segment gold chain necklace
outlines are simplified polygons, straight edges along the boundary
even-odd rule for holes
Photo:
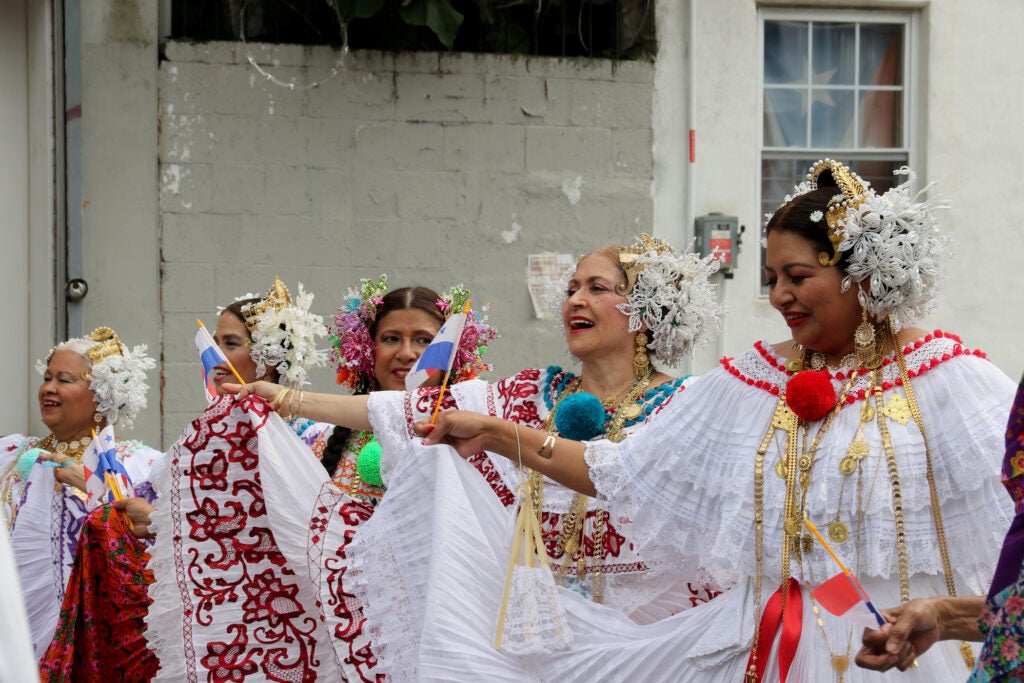
[[[590,498],[575,491],[568,512],[561,518],[562,526],[555,546],[554,555],[562,554],[562,560],[556,571],[556,577],[565,577],[574,562],[576,578],[582,582],[586,576],[586,520]],[[617,442],[626,438],[622,431],[627,420],[635,419],[642,411],[638,401],[650,384],[654,374],[654,367],[648,367],[647,371],[633,381],[630,389],[618,402],[604,430],[605,438]],[[593,546],[591,550],[592,599],[599,604],[603,601],[603,583],[602,566],[605,555],[604,538],[608,512],[602,509],[594,509]],[[572,380],[555,402],[544,421],[544,430],[551,435],[555,433],[555,417],[559,403],[566,397],[579,391],[582,385],[582,376]],[[538,521],[542,520],[544,480],[542,474],[531,470],[528,484]]]

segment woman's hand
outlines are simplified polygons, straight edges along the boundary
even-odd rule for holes
[[[248,383],[243,385],[231,383],[226,383],[222,384],[222,390],[226,393],[236,395],[240,399],[255,395],[260,397],[270,402],[285,388],[280,385],[261,380],[256,382]]]
[[[555,436],[545,431],[482,414],[465,411],[446,411],[439,414],[436,425],[430,425],[428,419],[421,420],[414,425],[415,432],[424,437],[423,445],[450,444],[463,458],[483,450],[501,455],[515,463],[537,471],[574,490],[589,496],[595,495],[596,491],[589,477],[589,469],[584,460],[584,444]]]
[[[151,539],[156,537],[151,528],[151,516],[155,508],[142,498],[134,497],[115,501],[111,504],[113,508],[126,514],[131,523],[131,533],[139,539]]]
[[[855,661],[861,668],[884,671],[894,667],[902,671],[915,665],[915,658],[928,650],[932,645],[940,640],[981,640],[981,633],[976,624],[984,604],[984,596],[938,596],[914,599],[903,605],[882,612],[889,623],[877,629],[865,629],[862,640],[863,646],[856,656]]]
[[[82,491],[86,490],[85,470],[81,464],[73,462],[71,458],[63,454],[44,451],[40,454],[40,458],[54,463],[61,466],[54,470],[54,477],[59,483],[75,487]]]
[[[440,443],[445,443],[453,447],[464,458],[483,450],[495,450],[503,455],[508,455],[496,450],[492,437],[495,430],[503,427],[507,430],[513,429],[506,421],[478,413],[454,410],[441,412],[435,424],[431,425],[429,419],[424,419],[415,423],[414,427],[416,434],[427,437],[423,439],[423,445],[434,445]]]

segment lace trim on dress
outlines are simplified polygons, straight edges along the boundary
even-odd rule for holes
[[[603,441],[588,444],[585,457],[598,493],[633,519],[635,532],[631,537],[642,553],[650,544],[671,549],[664,562],[695,562],[719,579],[732,573],[753,575],[752,491],[754,450],[763,437],[777,400],[771,389],[782,385],[783,373],[762,345],[712,371],[668,407],[657,431],[642,429],[619,445]],[[941,500],[947,539],[959,582],[977,592],[984,592],[1011,511],[998,479],[1001,436],[1015,384],[978,354],[965,349],[957,338],[944,334],[925,338],[908,353],[908,365],[916,370],[914,383],[934,461],[936,490]],[[839,412],[818,451],[806,507],[813,520],[827,524],[837,516],[850,527],[851,540],[835,548],[845,562],[855,564],[862,575],[894,579],[898,572],[891,493],[880,436],[874,422],[864,432],[870,451],[839,501],[846,477],[838,466],[859,429],[859,410],[847,408]],[[943,568],[936,544],[922,439],[912,419],[902,423],[891,417],[887,422],[899,469],[911,573],[940,574]],[[785,439],[773,438],[765,458],[765,568],[778,573],[785,482],[774,471]],[[835,566],[825,554],[812,552],[803,558],[803,579],[819,582],[835,574]],[[905,399],[903,389],[889,381],[882,394],[884,404]],[[863,494],[859,502],[854,488],[859,476]],[[812,437],[818,425],[809,426]]]

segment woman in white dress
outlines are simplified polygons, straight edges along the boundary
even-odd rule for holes
[[[445,413],[434,428],[420,424],[426,444],[450,443],[464,455],[483,449],[505,455],[617,508],[632,519],[641,553],[649,544],[673,549],[663,559],[667,564],[736,578],[737,586],[710,603],[643,628],[562,595],[576,643],[569,651],[534,657],[527,668],[543,679],[581,674],[636,680],[707,681],[881,681],[881,674],[850,667],[861,627],[825,612],[809,592],[837,573],[838,567],[803,525],[805,517],[826,533],[838,557],[857,576],[876,605],[895,605],[917,596],[985,593],[1012,510],[998,480],[1005,418],[1014,395],[1014,382],[952,334],[911,327],[932,305],[944,243],[933,214],[938,205],[911,194],[908,183],[878,195],[841,163],[821,161],[767,223],[767,270],[771,302],[792,330],[792,338],[776,344],[760,341],[738,358],[728,358],[670,406],[656,429],[643,429],[622,443],[557,440],[547,459],[536,456],[547,435],[472,413]],[[933,647],[903,681],[963,681],[971,660],[970,647],[944,643]],[[475,553],[470,547],[455,547],[443,559],[454,565]],[[403,648],[402,629],[381,627],[396,638],[385,646]],[[366,533],[366,554],[378,539]],[[372,592],[367,612],[376,616],[376,604]],[[358,543],[351,561],[360,565]]]
[[[490,678],[489,658],[517,669],[518,653],[535,650],[537,639],[529,630],[524,600],[530,580],[512,579],[499,652],[492,647],[509,552],[505,524],[533,514],[539,533],[529,559],[548,563],[546,585],[553,594],[555,581],[585,602],[607,604],[646,624],[712,599],[721,588],[712,576],[653,566],[634,545],[631,519],[597,501],[484,452],[472,454],[464,472],[478,488],[479,500],[503,526],[489,531],[477,551],[495,571],[466,563],[446,575],[446,588],[430,593],[446,606],[462,633],[472,635],[472,647],[447,638],[422,611],[433,569],[431,554],[453,540],[461,524],[474,523],[474,516],[446,506],[460,500],[434,478],[401,471],[419,461],[408,453],[413,422],[430,415],[437,399],[436,390],[407,393],[377,392],[366,398],[307,393],[299,414],[361,428],[372,426],[383,447],[382,470],[390,490],[345,551],[344,558],[314,579],[328,601],[331,588],[341,576],[348,593],[361,596],[364,582],[387,600],[388,621],[397,620],[442,666],[440,677]],[[533,449],[548,452],[559,434],[584,439],[606,437],[621,442],[647,421],[654,421],[684,393],[688,378],[673,378],[652,366],[651,357],[673,365],[716,330],[720,309],[707,278],[714,266],[692,254],[677,256],[666,243],[646,237],[634,246],[601,248],[587,255],[567,275],[558,304],[569,350],[583,365],[578,373],[555,367],[525,370],[496,383],[464,382],[452,387],[441,408],[475,410],[540,431],[546,438]],[[310,520],[307,510],[320,508],[319,502],[292,497],[290,509],[274,508],[314,542],[294,548],[295,555],[317,557],[321,548],[334,549],[339,532],[319,514]],[[419,647],[378,648],[374,669],[403,680],[401,660],[415,660]],[[372,528],[374,545],[357,578],[350,548],[371,545],[361,537]],[[497,585],[496,604],[474,600],[478,580]],[[241,391],[269,398],[281,397],[279,387],[257,382]],[[391,642],[377,627],[375,616],[366,619],[373,636]],[[403,485],[396,504],[389,502],[394,481]]]
[[[146,405],[146,371],[156,367],[143,345],[129,350],[110,328],[100,327],[86,337],[71,339],[55,346],[37,366],[43,380],[38,393],[41,418],[51,433],[42,438],[14,434],[0,439],[0,514],[8,530],[27,609],[36,658],[41,657],[52,639],[75,556],[76,547],[87,510],[85,474],[81,461],[93,433],[113,424],[117,433],[130,427],[135,417]],[[163,455],[134,440],[117,440],[116,453],[132,481],[138,495],[153,500],[150,474]]]

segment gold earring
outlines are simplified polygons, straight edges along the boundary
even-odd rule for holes
[[[647,347],[649,340],[645,332],[641,331],[636,338],[636,351],[633,362],[634,370],[635,377],[642,377],[649,371],[650,363]]]
[[[98,412],[94,414],[94,422],[98,424],[102,422],[103,420],[103,416],[99,413]]]
[[[876,331],[874,322],[869,320],[866,309],[862,309],[862,323],[857,327],[854,337],[856,358],[861,368],[874,369],[882,364],[882,355],[878,347]]]

